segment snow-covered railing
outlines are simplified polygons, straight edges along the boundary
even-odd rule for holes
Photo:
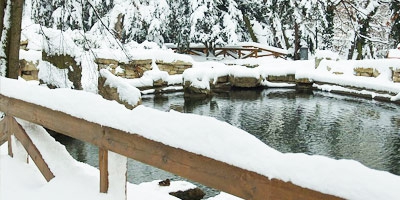
[[[267,177],[253,171],[234,166],[218,160],[191,152],[184,149],[171,146],[147,138],[137,134],[121,130],[74,116],[70,114],[33,103],[0,94],[0,111],[5,112],[7,119],[19,118],[40,125],[58,132],[65,135],[99,146],[100,192],[107,192],[109,185],[109,169],[108,152],[111,151],[121,155],[153,166],[206,185],[246,199],[340,199],[337,197],[326,194],[299,186],[289,182]],[[50,102],[60,100],[56,98],[47,100]],[[67,98],[64,102],[57,102],[60,104],[64,104],[68,102]],[[10,134],[15,130],[7,132]],[[101,116],[100,117],[107,118],[107,116]]]
[[[285,57],[288,53],[288,51],[283,49],[266,45],[263,45],[259,43],[251,42],[244,42],[233,45],[219,46],[211,48],[215,51],[215,56],[223,55],[224,57],[228,56],[232,57],[236,59],[242,59],[251,57],[255,57],[255,58],[267,56],[281,57]],[[203,56],[207,54],[210,49],[206,48],[203,44],[190,44],[189,49],[188,47],[189,54]],[[165,46],[174,50],[178,49],[176,45],[170,43]]]

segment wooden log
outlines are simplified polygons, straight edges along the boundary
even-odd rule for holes
[[[100,180],[100,192],[103,193],[107,193],[108,191],[109,186],[108,171],[108,151],[107,149],[99,148],[99,162]]]
[[[74,138],[91,143],[101,148],[106,149],[136,160],[159,168],[203,184],[237,196],[246,199],[255,199],[259,200],[272,199],[339,199],[341,198],[298,186],[292,183],[266,177],[257,173],[224,163],[220,161],[180,149],[176,148],[148,139],[136,134],[123,131],[86,121],[61,112],[15,99],[6,97],[0,95],[0,110],[11,116],[15,116],[51,129]]]
[[[55,177],[54,175],[43,158],[40,152],[30,138],[21,125],[13,118],[11,118],[10,122],[11,126],[11,130],[14,135],[20,142],[28,153],[44,177],[48,182]]]

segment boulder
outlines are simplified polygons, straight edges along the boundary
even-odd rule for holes
[[[294,74],[289,74],[287,75],[276,76],[272,75],[268,75],[267,80],[270,82],[285,82],[292,83],[296,82],[296,79]]]
[[[260,85],[262,80],[261,77],[256,78],[254,77],[240,77],[230,76],[229,79],[230,82],[233,87],[249,88],[253,88],[261,86]]]
[[[114,76],[109,72],[107,72],[111,74],[105,74],[103,70],[103,73],[100,73],[100,75],[98,79],[98,93],[104,98],[108,100],[114,100],[121,104],[123,104],[126,108],[131,109],[132,109],[141,104],[141,100],[140,99],[136,102],[128,101],[124,99],[120,98],[120,95],[118,91],[118,88],[114,87],[112,87],[108,84],[106,84],[107,78],[109,76]],[[140,93],[137,89],[131,86],[126,86],[126,83],[118,83],[121,85],[125,84],[125,88],[131,89],[130,90],[132,94],[136,93]]]
[[[211,96],[211,90],[206,88],[200,88],[193,86],[191,82],[189,81],[185,81],[184,84],[184,97],[187,98],[205,98]]]
[[[183,200],[202,200],[205,195],[205,194],[202,190],[198,188],[193,188],[195,189],[191,189],[184,191],[170,192],[169,194]]]

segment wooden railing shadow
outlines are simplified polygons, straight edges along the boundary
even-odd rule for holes
[[[33,159],[47,181],[54,177],[29,137],[15,119],[18,118],[40,125],[65,135],[96,145],[99,149],[100,187],[100,192],[106,193],[109,187],[108,166],[108,152],[111,151],[127,157],[153,166],[211,187],[234,195],[246,199],[255,199],[259,200],[276,199],[340,199],[340,198],[309,189],[276,179],[272,179],[254,172],[236,167],[220,161],[163,144],[143,137],[134,133],[130,133],[115,129],[74,117],[68,114],[16,99],[0,95],[0,111],[6,112],[6,118],[0,124],[0,131],[7,136],[7,138],[10,142],[12,134],[20,141]],[[10,147],[9,151],[12,156],[12,150]]]

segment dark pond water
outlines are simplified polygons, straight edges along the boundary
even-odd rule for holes
[[[208,100],[184,100],[183,93],[179,93],[160,95],[149,95],[143,96],[143,105],[168,112],[172,108],[183,112],[209,116],[225,121],[254,135],[270,146],[282,152],[298,152],[322,155],[337,159],[351,159],[356,160],[371,168],[387,171],[400,176],[400,106],[394,104],[349,97],[340,96],[327,93],[317,92],[306,94],[297,92],[293,90],[235,90],[228,93],[218,94]],[[168,173],[129,159],[128,164],[128,181],[135,183],[169,178],[176,179],[180,178]],[[82,142],[59,136],[56,138],[62,142],[76,159],[97,167],[98,163],[97,148]],[[216,193],[212,191],[208,193]]]

